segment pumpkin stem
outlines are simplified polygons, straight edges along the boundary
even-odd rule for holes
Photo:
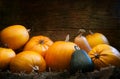
[[[79,50],[81,49],[77,46],[74,46],[75,50]]]
[[[68,42],[70,38],[69,33],[66,37],[65,41]]]
[[[37,72],[38,74],[39,68],[38,66],[33,66],[35,67],[32,67],[34,72]]]
[[[53,72],[52,71],[50,67],[48,68],[49,72]]]
[[[28,33],[30,33],[31,29],[27,29]]]
[[[31,68],[32,66],[32,71],[35,72],[37,72],[38,74],[39,70],[39,67],[35,65],[35,66],[30,65]]]
[[[40,40],[39,42],[40,44],[44,44],[44,40]]]
[[[89,32],[90,34],[94,34],[93,33],[90,29]]]
[[[85,34],[86,30],[84,29],[79,29],[78,34],[79,32],[79,36],[82,36],[84,32]]]
[[[95,58],[98,59],[99,59],[100,55],[96,53],[95,55],[94,53]]]
[[[9,45],[5,43],[4,45],[2,42],[2,47],[9,48],[8,46]]]

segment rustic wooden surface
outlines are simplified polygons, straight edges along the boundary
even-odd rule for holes
[[[31,36],[36,35],[40,35],[38,34],[49,36],[52,40],[56,41],[57,40],[64,40],[67,34],[70,34],[71,41],[73,41],[75,35],[80,28],[83,28],[87,30],[91,30],[94,32],[99,32],[104,34],[108,39],[111,45],[115,47],[119,50],[120,50],[120,1],[118,0],[74,0],[69,0],[71,1],[65,0],[35,0],[37,1],[31,0],[14,0],[10,1],[6,0],[0,0],[0,30],[10,25],[19,24],[26,26],[26,28],[30,28],[31,30],[30,34]]]
[[[120,26],[119,28],[120,20],[120,8],[119,4],[120,4],[119,0],[102,0],[98,1],[92,0],[79,0],[75,1],[73,0],[69,1],[65,0],[50,0],[52,1],[46,0],[47,1],[41,0],[36,0],[38,1],[30,0],[13,0],[10,2],[7,0],[0,0],[0,30],[10,25],[17,24],[21,24],[31,29],[31,36],[40,34],[49,36],[54,40],[64,40],[66,35],[68,34],[72,37],[75,35],[78,30],[78,29],[83,28],[87,30],[91,30],[94,32],[100,32],[104,34],[109,40],[111,44],[112,45],[116,47],[119,51],[120,45],[120,34],[119,36],[120,30]]]

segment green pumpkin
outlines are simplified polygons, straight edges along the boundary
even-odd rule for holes
[[[77,71],[86,72],[90,72],[94,70],[94,64],[91,59],[88,55],[84,50],[76,49],[76,50],[72,55],[70,63],[70,73],[73,74],[77,72]]]

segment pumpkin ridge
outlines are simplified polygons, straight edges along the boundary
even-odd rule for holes
[[[101,62],[103,62],[106,65],[110,64],[107,61],[105,61],[105,58],[101,56],[100,58]],[[104,62],[103,61],[104,61]]]
[[[105,67],[109,64],[105,64],[107,63],[101,60],[103,59],[99,59],[103,66]]]
[[[97,59],[95,59],[93,63],[95,64],[95,68],[97,69],[101,68],[98,66],[100,66],[100,62],[99,64]]]

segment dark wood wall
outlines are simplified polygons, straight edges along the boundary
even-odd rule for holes
[[[39,35],[39,34],[48,36],[55,41],[56,40],[64,40],[66,35],[69,34],[71,38],[77,33],[78,29],[83,28],[87,30],[91,30],[94,32],[99,32],[103,33],[107,37],[110,42],[111,45],[116,47],[119,51],[120,47],[120,5],[120,1],[118,0],[14,0],[10,1],[6,0],[0,0],[0,30],[10,25],[17,24],[21,24],[31,29],[31,36],[34,35]]]

